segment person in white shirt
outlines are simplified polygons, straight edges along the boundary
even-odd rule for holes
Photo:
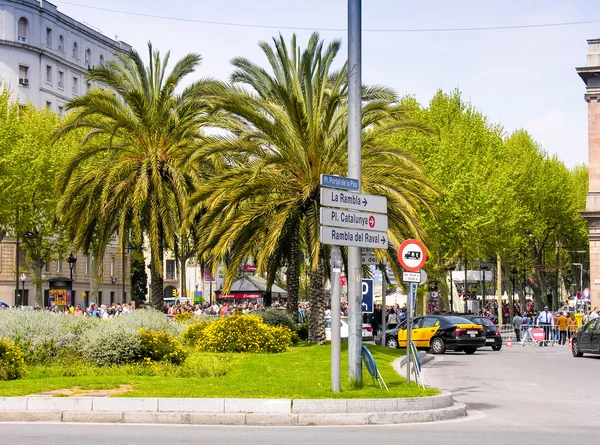
[[[540,326],[544,331],[544,341],[540,342],[540,346],[548,346],[548,342],[550,339],[551,330],[550,329],[554,323],[553,314],[549,311],[549,307],[545,306],[543,312],[540,312],[536,320],[538,326]]]
[[[599,317],[598,311],[598,307],[595,307],[591,314],[590,313],[589,319],[591,320],[595,319]]]

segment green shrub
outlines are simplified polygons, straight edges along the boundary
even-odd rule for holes
[[[157,331],[145,328],[141,328],[138,332],[138,336],[140,341],[140,360],[147,361],[159,362],[163,361],[178,365],[185,361],[187,354],[185,350],[178,340],[176,340],[174,336],[167,332],[161,331]]]
[[[85,333],[82,339],[82,355],[88,361],[99,366],[105,366],[125,364],[134,362],[139,360],[140,356],[140,340],[135,330],[122,325],[111,323],[101,323],[98,327]]]
[[[297,326],[295,321],[291,315],[287,311],[283,310],[273,309],[265,309],[267,310],[256,312],[263,320],[265,324],[272,326],[283,326],[288,327],[291,331],[295,331]]]
[[[19,347],[6,338],[2,338],[0,341],[0,380],[14,380],[20,378],[25,372],[23,355]]]
[[[212,323],[204,329],[203,334],[196,343],[198,349],[210,352],[265,352],[272,353],[285,352],[292,343],[292,333],[289,328],[280,326],[270,326],[264,323],[261,317],[254,315],[232,315],[227,317],[223,317]]]
[[[194,347],[203,334],[203,332],[208,325],[215,320],[212,318],[204,317],[186,326],[181,336],[182,342],[187,345]]]
[[[309,327],[309,322],[305,322],[305,323],[300,324],[297,329],[296,332],[300,340],[307,341],[308,339],[309,330],[310,326]]]

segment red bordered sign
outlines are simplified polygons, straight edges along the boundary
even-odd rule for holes
[[[402,268],[406,271],[411,272],[416,272],[422,269],[426,261],[426,253],[425,246],[420,241],[413,239],[409,239],[402,243],[398,250],[398,259]]]

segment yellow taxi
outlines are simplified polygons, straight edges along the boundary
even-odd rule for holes
[[[486,340],[482,326],[462,317],[454,316],[449,316],[427,315],[429,316],[418,317],[413,320],[411,339],[417,348],[429,350],[435,354],[443,354],[446,350],[463,351],[467,354],[473,354],[478,348],[486,345]],[[405,348],[407,343],[407,328],[406,321],[402,321],[398,328],[386,332],[386,343],[387,347]]]

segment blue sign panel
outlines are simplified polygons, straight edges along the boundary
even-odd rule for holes
[[[372,313],[374,304],[374,279],[362,279],[362,313]]]
[[[347,178],[338,176],[321,174],[321,185],[325,187],[329,187],[333,188],[342,189],[350,191],[360,192],[360,181],[356,179]]]

